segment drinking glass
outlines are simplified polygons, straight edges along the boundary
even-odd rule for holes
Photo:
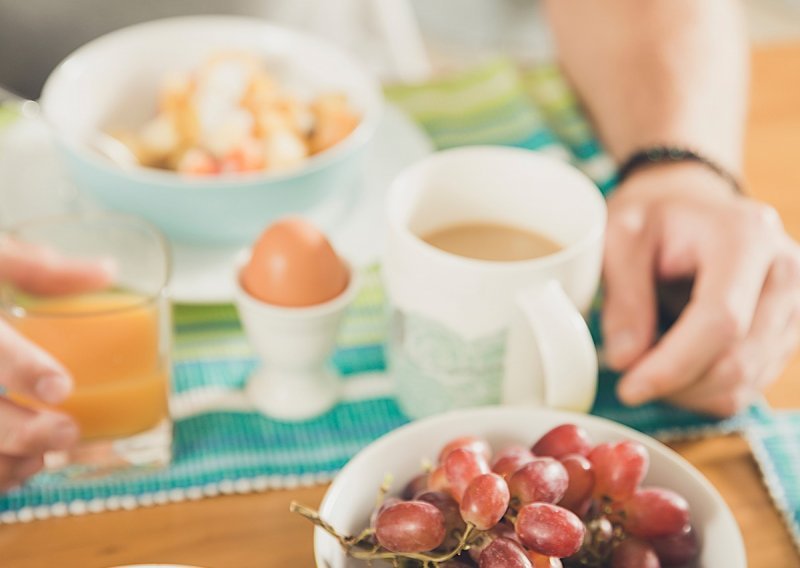
[[[111,266],[111,284],[103,289],[65,295],[37,295],[5,281],[0,288],[0,306],[3,318],[21,334],[48,352],[69,371],[74,382],[74,390],[66,400],[53,408],[74,417],[82,433],[78,445],[71,450],[49,453],[44,457],[47,468],[77,476],[96,475],[122,468],[164,466],[171,460],[172,426],[168,408],[171,328],[166,286],[170,272],[170,255],[166,241],[154,227],[138,219],[121,215],[103,214],[52,217],[24,223],[6,232],[4,237],[23,247],[34,247],[60,262],[74,260],[103,262]],[[43,405],[10,391],[7,396],[24,405]]]

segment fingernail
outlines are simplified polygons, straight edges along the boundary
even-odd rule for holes
[[[37,396],[44,402],[50,404],[56,404],[61,402],[72,392],[72,383],[69,378],[61,374],[54,373],[43,376],[38,379],[35,388]]]
[[[606,357],[609,362],[614,365],[618,364],[627,360],[632,356],[637,346],[635,335],[629,331],[621,331],[610,334],[606,339],[605,345]]]
[[[78,441],[80,433],[78,427],[71,420],[65,419],[61,419],[53,425],[53,431],[49,437],[49,444],[51,449],[56,450],[61,450],[69,448]]]
[[[619,391],[619,398],[627,405],[635,406],[643,403],[649,400],[652,396],[652,392],[648,384],[641,381],[637,381],[623,381],[620,386]]]

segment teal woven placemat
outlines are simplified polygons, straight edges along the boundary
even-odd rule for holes
[[[173,463],[168,469],[144,475],[115,475],[101,480],[75,481],[48,474],[39,475],[20,490],[0,496],[0,523],[143,506],[223,494],[311,484],[329,479],[363,446],[407,421],[392,398],[392,384],[384,373],[383,342],[386,326],[383,295],[377,267],[364,274],[364,288],[345,318],[333,363],[343,376],[345,399],[328,414],[310,421],[292,425],[271,420],[253,411],[241,390],[256,363],[232,306],[176,307],[173,408],[176,419]],[[420,123],[438,148],[470,144],[502,144],[528,148],[563,156],[585,171],[605,193],[613,187],[613,169],[566,84],[553,66],[521,73],[507,61],[499,60],[457,77],[420,86],[390,88],[386,94]],[[780,501],[788,518],[797,518],[800,498],[788,489],[796,484],[798,463],[794,460],[788,468],[780,457],[789,436],[776,437],[769,411],[757,406],[732,419],[720,421],[655,402],[635,409],[622,406],[614,396],[615,374],[602,371],[598,396],[593,412],[663,438],[742,430],[758,423],[755,437],[764,449],[759,453],[774,466],[769,478],[774,494],[794,496]],[[599,344],[599,323],[596,310],[590,322]]]
[[[762,471],[767,489],[795,539],[795,543],[800,547],[800,412],[792,411],[776,411],[766,415],[748,425],[746,435],[754,455]]]

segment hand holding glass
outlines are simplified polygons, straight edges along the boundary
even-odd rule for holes
[[[5,320],[20,334],[47,352],[71,375],[74,385],[72,393],[53,409],[69,414],[80,427],[81,442],[69,451],[51,452],[46,455],[48,467],[59,468],[71,464],[81,464],[75,471],[95,473],[132,465],[151,466],[167,463],[170,459],[171,429],[168,410],[169,370],[169,311],[164,291],[169,272],[169,258],[163,238],[146,223],[113,214],[77,217],[60,217],[28,223],[9,232],[7,237],[17,250],[27,249],[34,258],[49,264],[50,279],[46,269],[29,272],[34,276],[22,279],[7,275],[0,296]],[[41,407],[40,403],[12,384],[8,388],[10,398],[22,406]],[[80,280],[93,273],[87,266],[109,266],[111,274],[107,281],[89,282]]]

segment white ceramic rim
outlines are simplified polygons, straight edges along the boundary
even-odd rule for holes
[[[671,449],[655,439],[621,424],[596,416],[536,407],[524,406],[505,407],[502,405],[458,410],[409,423],[394,430],[379,438],[364,448],[353,457],[336,476],[324,496],[319,508],[320,517],[326,518],[337,502],[341,501],[344,496],[341,488],[343,484],[340,480],[350,476],[350,471],[361,467],[362,463],[374,462],[383,447],[398,443],[396,441],[414,432],[435,429],[439,426],[457,418],[463,419],[478,423],[491,419],[492,414],[504,410],[511,412],[535,411],[539,415],[548,414],[556,424],[574,422],[578,416],[581,422],[589,422],[588,430],[591,436],[591,424],[595,424],[619,434],[620,438],[628,439],[640,442],[651,452],[657,452],[675,467],[682,470],[698,484],[711,499],[727,523],[736,528],[737,538],[735,542],[725,543],[730,548],[735,549],[732,554],[742,559],[742,568],[747,566],[746,554],[740,528],[727,504],[716,489],[705,476],[688,461]],[[316,565],[321,567],[328,566],[328,559],[323,557],[319,544],[319,536],[328,534],[319,528],[314,528],[314,548]]]
[[[232,186],[251,185],[290,179],[321,169],[339,160],[346,154],[364,145],[375,133],[383,112],[384,101],[379,84],[356,60],[337,46],[313,35],[271,23],[263,19],[252,17],[220,15],[199,15],[158,19],[118,29],[88,42],[71,53],[59,63],[46,79],[39,102],[44,120],[57,135],[60,141],[79,157],[94,167],[138,180],[143,183],[180,183],[190,186]],[[362,81],[372,93],[357,128],[343,140],[332,147],[308,158],[299,167],[273,172],[268,171],[224,174],[206,177],[191,177],[168,171],[136,165],[128,169],[120,168],[90,148],[61,131],[48,118],[49,100],[59,96],[57,89],[65,67],[89,53],[104,49],[121,35],[146,33],[150,29],[156,27],[209,23],[220,20],[230,24],[248,26],[258,25],[267,33],[278,33],[321,50],[333,52],[339,57],[347,60],[362,72]]]
[[[603,238],[606,225],[607,206],[601,192],[590,178],[573,166],[563,161],[533,150],[495,145],[478,145],[449,149],[436,152],[404,170],[393,182],[387,194],[385,214],[389,228],[418,254],[432,258],[436,261],[470,269],[501,272],[505,271],[528,270],[532,268],[546,268],[563,263],[577,256]],[[581,238],[552,254],[527,260],[507,261],[495,261],[476,259],[455,255],[441,250],[425,242],[410,230],[399,218],[397,202],[408,199],[408,179],[424,169],[436,167],[436,162],[442,158],[460,154],[483,153],[499,155],[503,154],[523,156],[534,161],[539,161],[561,170],[568,176],[581,180],[595,190],[586,192],[587,196],[599,210],[598,220]]]

